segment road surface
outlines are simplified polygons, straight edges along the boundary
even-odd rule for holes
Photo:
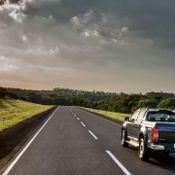
[[[77,175],[124,175],[122,174],[130,175],[149,175],[175,175],[175,159],[170,157],[162,157],[162,156],[152,159],[148,162],[143,162],[138,158],[136,149],[130,148],[123,148],[120,144],[120,125],[106,119],[104,119],[96,115],[75,107],[58,107],[50,117],[40,129],[17,155],[12,162],[8,165],[6,170],[3,175]]]

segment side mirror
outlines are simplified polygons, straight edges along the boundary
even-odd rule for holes
[[[129,121],[129,117],[125,117],[124,120],[125,121]]]
[[[135,119],[132,119],[129,121],[134,122],[135,122]]]

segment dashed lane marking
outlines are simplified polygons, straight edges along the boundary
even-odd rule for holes
[[[111,158],[120,168],[124,173],[126,175],[132,175],[124,166],[111,152],[112,151],[106,150],[106,152]]]
[[[96,135],[90,130],[88,130],[88,131],[92,137],[96,140],[98,139]]]
[[[86,126],[82,121],[81,124],[83,127],[87,127]]]

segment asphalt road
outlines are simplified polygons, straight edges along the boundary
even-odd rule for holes
[[[3,175],[81,175],[118,175],[122,174],[131,175],[158,175],[175,175],[175,159],[171,157],[159,156],[152,158],[147,162],[141,161],[137,156],[137,151],[132,148],[123,148],[120,144],[120,125],[91,113],[85,111],[75,107],[59,107],[50,117],[43,126],[23,149],[19,152],[17,156],[8,166]]]

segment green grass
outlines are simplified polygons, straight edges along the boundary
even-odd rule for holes
[[[127,116],[131,116],[129,114],[125,114],[121,113],[113,112],[101,110],[92,109],[88,108],[81,108],[87,110],[88,111],[103,115],[110,118],[121,121],[124,121],[124,118]]]
[[[4,131],[3,130],[12,126],[27,119],[32,117],[33,116],[37,114],[45,111],[54,106],[50,106],[42,105],[32,103],[19,100],[11,99],[9,98],[5,98],[7,99],[0,99],[0,131]]]

